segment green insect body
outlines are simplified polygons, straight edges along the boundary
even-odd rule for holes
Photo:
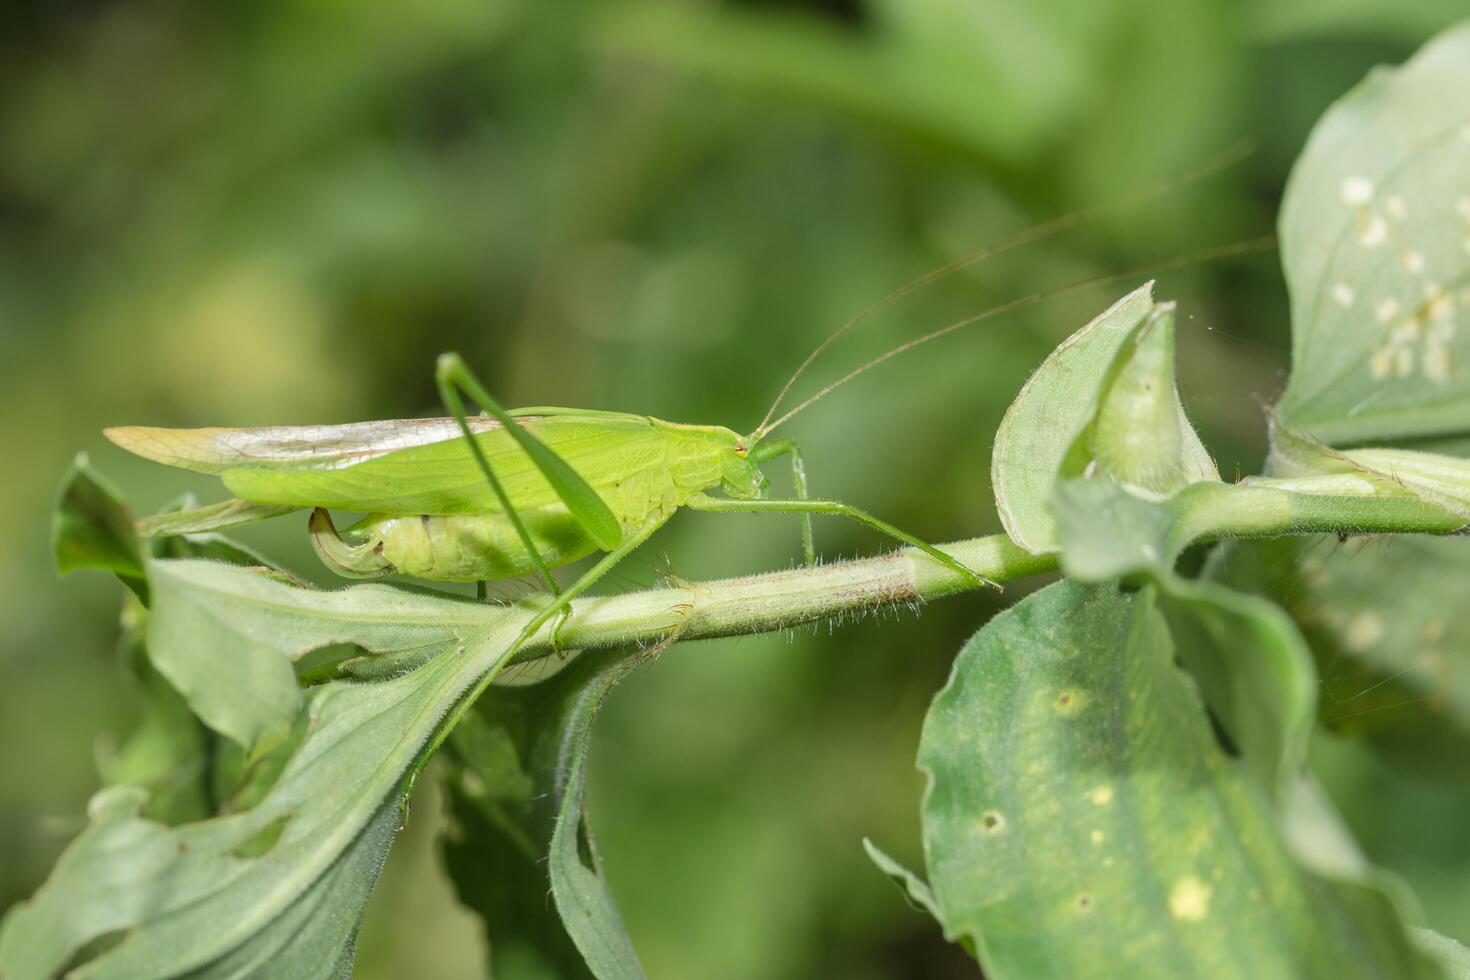
[[[351,500],[360,508],[364,497],[352,494],[350,486],[400,468],[422,472],[447,456],[471,460],[466,446],[454,440],[430,446],[403,450],[346,469],[319,472],[302,487],[293,480],[280,489],[268,470],[238,470],[225,473],[226,484],[245,499],[263,503],[318,507],[311,524],[313,542],[322,558],[339,573],[354,578],[399,573],[437,581],[493,580],[534,573],[537,566],[515,528],[477,471],[468,485],[447,490],[441,485],[435,497],[421,502],[430,511],[404,514],[402,501],[362,519],[338,536],[323,502]],[[675,424],[643,416],[561,414],[552,416],[518,415],[515,420],[576,469],[614,514],[625,538],[660,526],[695,495],[717,487],[731,499],[758,499],[764,495],[768,480],[748,455],[748,440],[724,427]],[[497,427],[474,436],[508,491],[542,560],[549,568],[565,565],[598,551],[598,543],[506,432]],[[463,508],[470,513],[442,513]]]
[[[175,430],[135,427],[108,430],[109,438],[133,452],[178,467],[220,474],[226,486],[243,500],[262,505],[315,508],[310,528],[317,551],[337,572],[353,578],[399,573],[436,581],[492,580],[532,573],[538,567],[450,419],[433,419],[318,427]],[[698,494],[718,487],[731,500],[759,499],[769,483],[749,454],[749,440],[726,427],[677,424],[639,415],[559,409],[529,409],[514,413],[514,422],[567,462],[611,510],[625,539],[655,529]],[[595,552],[600,545],[506,428],[492,419],[471,419],[476,441],[501,482],[546,567],[559,567]],[[326,507],[370,512],[340,536],[327,513]]]

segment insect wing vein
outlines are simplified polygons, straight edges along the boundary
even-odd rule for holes
[[[342,469],[286,472],[256,467],[234,467],[223,473],[225,485],[238,496],[260,503],[285,504],[393,514],[470,514],[501,509],[465,445],[458,438],[391,452]],[[559,416],[518,419],[595,489],[613,486],[662,458],[662,438],[646,418],[639,416]],[[477,434],[477,440],[511,499],[520,510],[559,502],[558,495],[524,450],[505,432],[494,430]]]

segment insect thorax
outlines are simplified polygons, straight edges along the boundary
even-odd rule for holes
[[[758,497],[764,493],[766,479],[759,469],[748,457],[748,439],[732,430],[721,426],[686,425],[649,419],[667,441],[666,460],[670,477],[678,491],[679,505],[695,494],[719,487],[728,496],[743,499]]]

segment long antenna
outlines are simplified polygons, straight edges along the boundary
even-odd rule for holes
[[[1120,199],[1065,214],[954,260],[899,287],[843,323],[809,354],[781,388],[756,431],[767,432],[771,430],[770,420],[795,384],[818,358],[840,338],[860,323],[913,291],[978,262],[1081,224],[1137,205],[1208,177],[1237,163],[1253,150],[1248,140],[1241,140],[1201,167]]]
[[[854,369],[805,400],[773,422],[763,424],[753,435],[751,441],[758,442],[771,432],[833,391],[862,374],[900,354],[970,325],[1077,290],[1137,276],[1166,271],[1198,263],[1270,250],[1276,246],[1276,236],[1263,236],[1239,242],[1198,250],[1121,272],[1103,274],[1027,295],[962,319],[947,326],[906,342]]]

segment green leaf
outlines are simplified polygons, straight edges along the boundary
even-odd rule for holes
[[[141,640],[141,623],[130,627],[123,641],[124,673],[141,703],[139,723],[119,748],[101,767],[104,783],[109,786],[136,786],[148,792],[143,812],[148,818],[172,825],[204,818],[212,814],[209,760],[213,751],[211,732],[193,715],[184,699],[152,665]],[[125,620],[135,621],[147,613],[135,604],[125,612]]]
[[[1248,767],[1222,750],[1190,680],[1174,665],[1177,649],[1151,590],[1130,594],[1062,582],[1034,594],[987,624],[965,647],[926,721],[918,761],[931,780],[922,811],[929,878],[948,936],[972,941],[988,977],[1159,976],[1435,977],[1442,974],[1420,951],[1376,874],[1365,867],[1330,819],[1330,808],[1300,783],[1281,813]]]
[[[287,506],[256,504],[236,498],[232,498],[225,501],[200,508],[165,512],[138,520],[137,533],[144,537],[189,534],[216,531],[247,524],[290,513],[299,508]]]
[[[1428,929],[1417,929],[1415,935],[1419,946],[1434,959],[1438,962],[1445,976],[1451,980],[1470,980],[1470,949],[1454,939]]]
[[[547,681],[528,686],[490,688],[451,739],[456,762],[450,783],[455,829],[445,846],[446,860],[462,900],[485,918],[489,932],[493,975],[570,976],[591,974],[599,978],[641,978],[645,976],[604,878],[583,807],[586,757],[597,712],[612,687],[644,659],[643,652],[587,652]],[[527,895],[544,895],[549,887],[556,906],[527,901]]]
[[[1143,576],[1159,581],[1168,580],[1182,551],[1200,538],[1225,531],[1238,534],[1260,529],[1280,534],[1293,515],[1294,496],[1278,489],[1199,481],[1164,499],[1144,498],[1102,475],[1087,479],[1071,479],[1057,484],[1052,500],[1061,551],[1061,566],[1068,576],[1091,583]]]
[[[269,510],[282,510],[234,501],[197,510],[170,510],[134,523],[122,494],[90,464],[86,454],[79,454],[65,476],[53,518],[53,551],[58,570],[63,574],[79,569],[98,569],[113,572],[146,603],[149,599],[144,562],[147,557],[203,557],[239,564],[273,567],[267,559],[219,535],[198,533],[259,519]]]
[[[1266,482],[1281,489],[1294,489],[1309,493],[1342,493],[1379,496],[1414,496],[1443,510],[1470,520],[1470,460],[1441,453],[1398,448],[1333,449],[1274,417],[1270,428],[1271,448],[1267,466],[1274,477]]]
[[[908,904],[916,910],[926,913],[938,921],[942,921],[931,888],[919,876],[876,846],[870,839],[864,837],[863,844],[865,851],[870,859],[900,890]]]
[[[210,763],[217,750],[210,732],[199,722],[175,687],[153,666],[142,639],[149,613],[140,600],[124,604],[121,666],[126,680],[140,702],[140,720],[116,752],[99,765],[106,786],[137,786],[149,792],[144,812],[151,819],[173,824],[210,815],[212,790],[233,789],[219,781],[220,768]],[[150,594],[142,561],[145,545],[139,542],[126,506],[117,491],[79,455],[64,484],[55,519],[55,541],[58,565],[63,569],[90,567],[114,571],[142,600]],[[238,564],[269,567],[267,560],[219,535],[161,536],[145,543],[154,556],[206,558]]]
[[[505,608],[454,597],[372,583],[332,593],[290,586],[274,576],[208,561],[162,561],[149,564],[154,601],[147,628],[148,647],[155,666],[185,697],[194,712],[212,728],[254,753],[265,751],[285,736],[300,708],[302,696],[292,663],[317,648],[350,642],[381,656],[431,648],[471,647],[502,631],[507,614]]]
[[[263,971],[292,977],[337,977],[350,973],[354,932],[401,815],[401,784],[447,712],[474,684],[503,665],[510,642],[530,613],[517,607],[478,606],[471,616],[460,601],[405,594],[397,606],[390,590],[370,586],[329,593],[305,593],[243,569],[193,561],[153,564],[155,577],[163,565],[175,592],[193,587],[233,625],[216,631],[200,624],[194,645],[221,644],[213,654],[223,669],[258,636],[273,635],[288,621],[296,632],[343,633],[364,647],[393,644],[410,628],[391,623],[391,611],[462,625],[459,636],[445,641],[442,653],[412,672],[374,683],[335,681],[307,691],[302,737],[262,801],[247,811],[171,828],[137,816],[145,794],[136,788],[108,789],[93,800],[91,825],[65,852],[48,880],[32,899],[11,909],[0,928],[0,975],[15,980],[54,976],[85,948],[86,963],[68,975],[89,979],[149,976],[225,977]]]
[[[1094,420],[1107,378],[1124,343],[1152,311],[1152,282],[1127,295],[1056,348],[1024,385],[1004,417],[995,437],[992,461],[992,483],[1001,521],[1012,540],[1028,551],[1039,554],[1057,550],[1056,528],[1049,509],[1053,488],[1060,477],[1080,475],[1086,460],[1079,461],[1064,474],[1063,466],[1076,441]]]
[[[1297,639],[1288,617],[1276,605],[1209,583],[1190,582],[1172,571],[1181,549],[1195,537],[1204,516],[1226,499],[1251,492],[1219,484],[1198,484],[1165,501],[1140,500],[1109,479],[1070,480],[1057,488],[1056,507],[1063,542],[1062,563],[1065,572],[1080,581],[1101,583],[1124,575],[1152,583],[1160,591],[1159,604],[1178,642],[1180,662],[1192,673],[1205,700],[1273,798],[1283,799],[1305,761],[1315,702],[1316,681],[1309,654]]]
[[[1219,485],[1191,488],[1167,500],[1150,500],[1133,495],[1108,477],[1066,480],[1056,485],[1052,502],[1064,573],[1085,582],[1099,582],[1146,573],[1160,578],[1170,574],[1182,549],[1192,541],[1193,530],[1184,519],[1195,496],[1215,497]]]
[[[1098,469],[1145,496],[1171,495],[1194,481],[1219,481],[1215,464],[1197,437],[1179,398],[1175,376],[1174,303],[1157,304],[1120,350],[1087,439],[1090,454]]]
[[[1321,720],[1336,731],[1366,738],[1398,768],[1463,783],[1466,778],[1464,760],[1470,744],[1470,615],[1463,602],[1464,584],[1470,574],[1470,540],[1404,536],[1388,541],[1379,539],[1236,542],[1213,553],[1208,573],[1235,588],[1258,592],[1281,603],[1302,628],[1322,672]]]
[[[1218,481],[1217,470],[1185,415],[1174,382],[1172,305],[1153,305],[1150,283],[1129,294],[1054,350],[1023,387],[1005,415],[993,445],[992,480],[1001,521],[1015,542],[1035,554],[1057,551],[1059,543],[1050,501],[1057,482],[1095,471],[1111,474],[1150,498],[1202,481]]]
[[[1292,302],[1293,368],[1279,408],[1282,418],[1330,444],[1464,434],[1470,430],[1470,337],[1456,328],[1457,310],[1470,300],[1465,288],[1470,280],[1470,187],[1463,178],[1470,165],[1470,103],[1446,94],[1470,90],[1470,22],[1443,33],[1400,69],[1378,69],[1334,105],[1317,125],[1291,175],[1280,218],[1281,251]]]
[[[1158,605],[1166,619],[1182,666],[1192,675],[1204,699],[1262,785],[1278,802],[1286,800],[1305,764],[1317,699],[1317,680],[1310,655],[1286,614],[1274,604],[1209,582],[1192,582],[1172,576],[1162,582]]]
[[[110,483],[92,468],[86,454],[78,454],[65,476],[53,519],[52,530],[53,550],[58,570],[63,574],[79,569],[99,569],[113,572],[142,597],[147,598],[142,554],[130,515],[121,495]]]

